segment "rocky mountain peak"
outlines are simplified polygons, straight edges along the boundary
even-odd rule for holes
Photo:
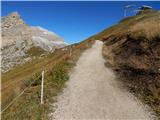
[[[20,18],[20,16],[18,12],[13,12],[8,16],[15,19],[17,18]]]
[[[18,12],[14,12],[5,17],[2,17],[2,29],[3,27],[2,31],[3,30],[19,25],[21,25],[26,24],[24,22],[20,17],[20,16]]]
[[[18,64],[22,64],[30,60],[37,58],[42,58],[40,57],[47,54],[50,52],[55,52],[53,51],[57,48],[60,48],[66,46],[66,45],[61,37],[60,37],[53,32],[52,32],[40,27],[32,27],[27,25],[21,18],[18,12],[13,12],[7,16],[1,18],[2,38],[2,49],[1,47],[2,53],[2,72],[3,72],[7,71],[13,67]]]
[[[12,13],[7,16],[2,18],[1,29],[2,27],[2,40],[3,42],[2,47],[10,46],[11,45],[16,44],[16,42],[21,43],[26,40],[31,43],[31,38],[30,33],[31,35],[29,28],[20,17],[21,16],[17,13],[19,12],[14,12]]]

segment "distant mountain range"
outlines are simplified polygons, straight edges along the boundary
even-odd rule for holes
[[[5,72],[9,70],[18,64],[22,64],[33,59],[39,58],[49,53],[54,52],[55,49],[60,48],[61,48],[67,45],[61,37],[57,35],[53,32],[47,30],[41,27],[29,26],[21,19],[19,14],[17,13],[19,12],[14,12],[5,17],[2,17],[1,21],[2,35],[2,49],[1,47],[2,53],[1,51],[2,57],[2,72]]]

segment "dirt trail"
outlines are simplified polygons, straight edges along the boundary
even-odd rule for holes
[[[103,43],[99,41],[96,41],[92,48],[89,49],[84,52],[78,61],[77,64],[70,75],[70,79],[67,83],[67,86],[62,94],[58,96],[58,101],[56,104],[57,108],[53,114],[53,119],[60,120],[78,120],[76,119],[83,120],[116,120],[114,119],[123,120],[151,120],[151,116],[147,109],[129,93],[127,91],[120,89],[119,84],[116,80],[116,78],[113,72],[108,68],[104,66],[105,61],[102,56],[102,49]]]

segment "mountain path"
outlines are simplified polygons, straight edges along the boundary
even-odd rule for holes
[[[118,120],[151,120],[152,118],[150,111],[149,113],[146,107],[144,106],[128,92],[121,88],[118,81],[116,81],[116,77],[113,71],[108,68],[104,66],[105,61],[102,56],[102,49],[103,43],[100,41],[96,41],[94,45],[83,53],[77,62],[77,64],[73,69],[73,70],[70,74],[70,78],[66,85],[68,87],[64,88],[64,89],[62,94],[58,96],[58,98],[57,103],[53,104],[57,107],[52,115],[53,119],[60,120]]]

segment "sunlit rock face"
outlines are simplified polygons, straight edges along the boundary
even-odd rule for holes
[[[66,46],[66,43],[64,43],[63,39],[57,35],[53,32],[51,32],[43,28],[38,26],[39,27],[31,27],[32,35],[32,39],[34,43],[35,44],[43,48],[44,50],[49,51],[54,51],[55,48],[60,48]]]
[[[2,57],[2,63],[1,68],[2,72],[5,72],[9,70],[15,66],[15,65],[22,64],[26,62],[36,58],[40,58],[50,52],[54,52],[55,49],[60,48],[66,46],[66,43],[64,43],[63,39],[54,33],[40,27],[31,27],[29,26],[23,21],[18,13],[19,12],[14,12],[8,15],[9,16],[2,17],[1,21],[2,41],[1,53]],[[42,53],[35,54],[37,52],[41,52]],[[32,54],[33,51],[34,54]]]

